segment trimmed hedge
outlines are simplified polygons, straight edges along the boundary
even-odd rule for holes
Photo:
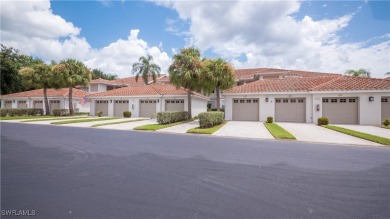
[[[182,121],[188,120],[190,119],[190,115],[189,112],[184,111],[182,112],[176,112],[164,111],[166,112],[161,112],[157,113],[157,122],[160,124],[168,124],[177,122]]]
[[[125,118],[130,118],[132,114],[130,111],[125,111],[124,110],[123,115]]]
[[[317,124],[321,126],[322,125],[328,125],[329,123],[329,122],[328,118],[324,117],[320,117],[321,118],[318,118],[317,122],[319,123]]]
[[[268,118],[267,116],[267,120],[266,123],[273,123],[273,117],[269,116]]]
[[[33,108],[22,109],[18,109],[14,108],[16,109],[0,109],[0,116],[2,117],[11,116],[9,117],[16,116],[23,116],[28,115],[30,116],[43,115],[43,109]]]
[[[389,126],[390,124],[390,120],[389,119],[385,119],[383,122],[384,127],[385,126]]]
[[[205,113],[201,113],[198,115],[199,119],[200,128],[207,128],[215,126],[220,124],[224,122],[224,113],[222,112],[203,112]]]
[[[56,116],[67,116],[69,114],[69,110],[67,109],[53,109],[53,115]]]

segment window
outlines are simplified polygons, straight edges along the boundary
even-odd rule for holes
[[[184,103],[184,100],[181,100],[180,103]]]
[[[328,103],[329,101],[329,99],[323,98],[322,101],[324,103]]]
[[[292,103],[296,103],[296,99],[291,99],[290,102]]]
[[[283,99],[283,103],[288,103],[288,99]]]
[[[337,99],[331,99],[332,104],[333,103],[337,103]]]
[[[245,103],[245,101],[244,100],[240,100],[240,103]]]
[[[168,101],[167,99],[166,103],[170,103],[169,99]]]
[[[245,101],[247,102],[245,103],[251,103],[251,100],[249,99]]]
[[[142,100],[139,102],[144,103],[144,101]]]
[[[156,100],[154,100],[153,103],[156,103]]]
[[[346,103],[346,99],[340,99],[340,103]]]
[[[388,102],[388,99],[386,98],[381,98],[381,102]]]
[[[304,99],[298,99],[299,104],[300,103],[304,103]]]
[[[234,100],[234,103],[238,103],[238,100]]]
[[[356,102],[356,100],[354,99],[349,99],[350,104],[352,102]]]
[[[176,103],[180,103],[179,99],[178,101],[177,99]]]
[[[277,103],[281,103],[281,99],[276,99],[275,102]]]
[[[258,99],[254,99],[253,102],[254,103],[258,103]]]

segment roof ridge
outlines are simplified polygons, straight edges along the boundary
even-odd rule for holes
[[[330,80],[326,82],[325,82],[313,87],[308,89],[310,91],[314,91],[312,90],[318,89],[336,81],[343,77],[343,75],[338,75],[340,76],[325,76],[328,77],[333,77],[335,78]]]

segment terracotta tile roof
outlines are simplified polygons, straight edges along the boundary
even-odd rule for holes
[[[307,71],[289,70],[285,69],[267,68],[253,68],[251,69],[236,69],[236,78],[241,80],[246,79],[253,79],[255,75],[282,75],[285,77],[315,77],[326,76],[339,75],[341,74],[329,73],[324,73]]]
[[[0,98],[17,98],[36,97],[42,97],[43,99],[43,89],[36,89],[38,90],[34,90],[16,93],[5,95],[0,96]],[[68,97],[69,88],[54,89],[52,88],[47,90],[47,96],[50,97]],[[88,93],[84,91],[74,88],[73,87],[72,94],[73,92],[73,97],[80,98],[84,97],[84,96],[88,95]]]
[[[122,78],[120,79],[114,80],[111,82],[118,84],[125,84],[131,86],[141,86],[145,85],[145,82],[144,82],[142,77],[139,77],[137,82],[135,78],[135,76],[131,76],[131,77]],[[152,77],[148,77],[148,84],[151,84],[153,82],[153,78]],[[160,77],[157,77],[157,81],[161,78],[166,77],[166,75],[160,75]]]
[[[90,84],[97,84],[101,83],[106,84],[108,83],[109,84],[113,82],[113,80],[108,80],[99,78],[97,79],[92,80],[91,79]]]
[[[340,76],[309,77],[303,78],[293,78],[275,79],[261,80],[235,87],[224,92],[225,93],[255,93],[278,92],[294,92],[317,91],[343,91],[350,90],[348,91],[357,90],[390,90],[390,81],[382,79],[370,78],[357,77],[340,75]]]
[[[187,95],[187,89],[183,88],[176,89],[175,85],[169,84],[150,84],[152,85],[139,86],[135,86],[131,87],[131,86],[107,91],[88,95],[90,97],[101,97],[122,96],[138,96],[169,95]],[[201,98],[207,99],[209,98],[205,96],[196,92],[192,92],[194,93],[192,94]]]

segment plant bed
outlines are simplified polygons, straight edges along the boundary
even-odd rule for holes
[[[186,120],[188,121],[183,121],[174,123],[166,124],[151,124],[135,127],[134,130],[152,131],[157,131],[157,130],[166,128],[171,127],[177,125],[178,125],[192,121],[194,120]]]
[[[64,124],[81,123],[88,122],[101,121],[108,120],[119,119],[119,117],[105,117],[101,118],[97,118],[85,119],[74,120],[70,120],[55,122],[50,123],[52,124],[60,125]]]
[[[356,131],[340,127],[336,126],[328,125],[324,125],[326,126],[321,126],[338,132],[339,132],[356,137],[370,141],[385,145],[390,145],[390,140],[389,138],[385,138],[369,134]]]
[[[294,136],[290,133],[275,123],[264,123],[265,126],[268,130],[274,137],[276,139],[285,139],[296,140],[295,136]]]
[[[8,116],[4,117],[0,117],[0,120],[18,120],[31,119],[46,118],[56,118],[58,117],[42,115],[40,116],[11,116],[13,117]]]
[[[66,117],[59,117],[61,118],[57,117],[50,118],[34,119],[24,120],[20,122],[34,122],[47,121],[64,120],[69,120],[74,119],[72,120],[86,118],[91,118],[88,116],[68,116]]]
[[[146,120],[149,120],[147,119],[137,119],[135,120],[124,121],[114,122],[104,123],[92,125],[91,127],[96,127],[109,125],[120,124],[134,122]]]
[[[224,122],[218,125],[208,128],[201,128],[199,127],[188,130],[187,133],[198,134],[210,134],[210,135],[214,133],[222,127],[228,122],[226,121],[224,121]]]

